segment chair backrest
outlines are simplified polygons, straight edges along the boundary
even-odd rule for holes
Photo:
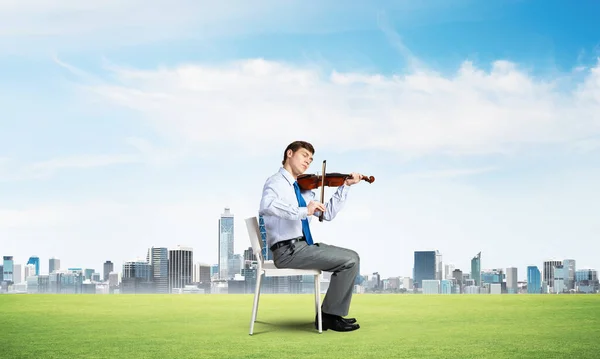
[[[259,224],[257,217],[251,217],[245,219],[246,224],[248,232],[254,255],[255,255],[259,263],[264,263],[264,259],[262,255],[262,243],[260,231]]]

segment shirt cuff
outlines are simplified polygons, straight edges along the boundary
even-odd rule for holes
[[[350,186],[343,184],[338,189],[338,193],[341,199],[344,200],[345,200],[350,190]]]
[[[306,219],[308,216],[308,211],[307,207],[299,207],[299,214],[301,219]]]

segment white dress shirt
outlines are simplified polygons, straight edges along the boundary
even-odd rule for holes
[[[263,216],[267,238],[267,245],[269,248],[275,243],[286,240],[303,236],[301,220],[308,217],[309,223],[311,219],[308,215],[307,207],[299,207],[298,201],[296,195],[293,185],[295,181],[293,177],[285,168],[281,167],[278,172],[269,177],[264,184],[262,197],[259,210],[259,215]],[[336,191],[329,200],[325,204],[326,210],[323,216],[324,220],[331,221],[343,207],[345,201],[350,187],[342,184]],[[307,205],[311,200],[315,200],[316,193],[310,190],[300,191]],[[320,211],[315,211],[314,216],[320,216]]]

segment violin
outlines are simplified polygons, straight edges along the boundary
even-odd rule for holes
[[[312,190],[318,188],[322,186],[331,187],[338,187],[344,184],[345,180],[352,177],[350,174],[332,173],[326,173],[324,179],[322,175],[310,174],[302,174],[297,177],[297,181],[300,189],[305,190]],[[369,176],[361,175],[361,179],[369,183],[373,183],[375,179],[373,176]]]
[[[312,190],[321,187],[321,203],[324,203],[324,187],[338,187],[344,184],[347,179],[353,177],[349,174],[335,173],[326,173],[326,160],[323,160],[322,171],[324,175],[308,174],[303,174],[298,176],[297,179],[298,186],[303,190]],[[361,179],[369,183],[373,183],[376,179],[372,176],[361,175],[360,181]],[[322,211],[319,217],[319,221],[323,222],[323,213]]]

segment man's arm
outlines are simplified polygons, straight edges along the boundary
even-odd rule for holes
[[[326,211],[324,212],[323,219],[327,221],[332,221],[343,207],[347,198],[348,193],[351,187],[345,184],[339,187],[338,187],[336,191],[329,200],[329,201],[325,203]],[[319,217],[321,213],[320,211],[315,211],[314,216]],[[317,195],[313,192],[312,192],[313,198]]]
[[[289,203],[281,199],[277,191],[282,189],[275,183],[270,183],[266,183],[263,189],[262,200],[261,198],[259,213],[261,215],[271,215],[290,220],[299,220],[307,218],[308,214],[308,207],[301,207],[296,203]]]

